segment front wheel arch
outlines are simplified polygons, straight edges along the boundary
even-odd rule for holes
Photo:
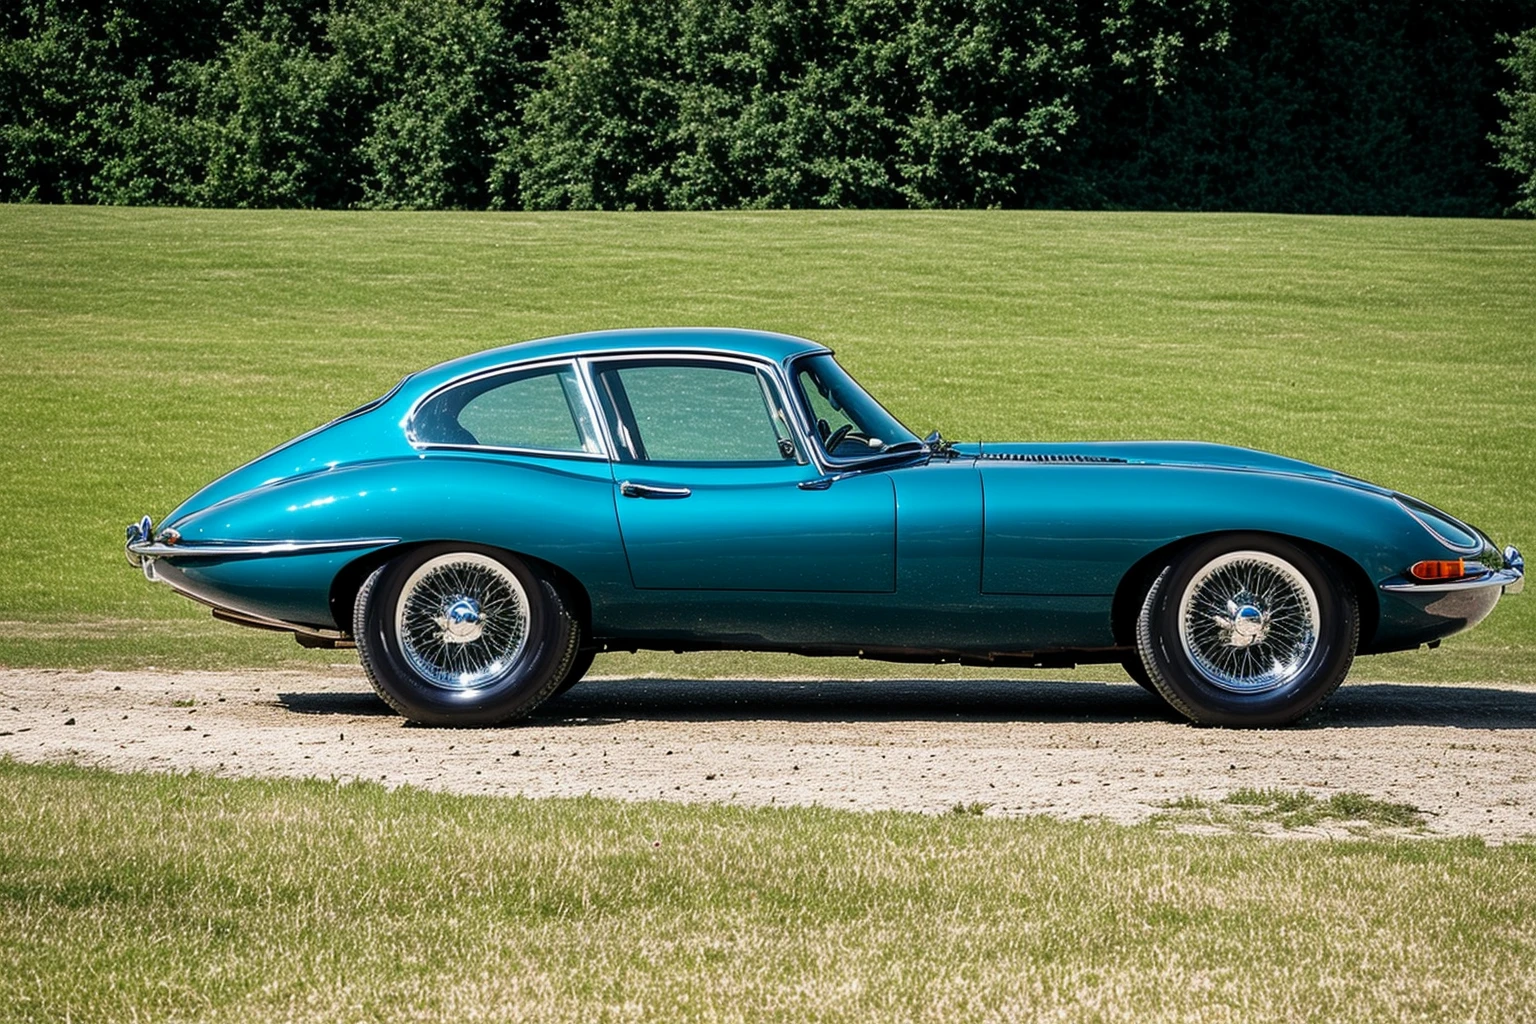
[[[1281,726],[1305,716],[1327,699],[1346,678],[1358,647],[1359,620],[1355,595],[1329,562],[1288,540],[1264,533],[1218,534],[1182,552],[1149,587],[1138,622],[1137,650],[1152,682],[1171,706],[1198,724],[1244,728]]]
[[[1114,643],[1123,646],[1135,646],[1137,622],[1146,593],[1163,569],[1179,559],[1183,551],[1217,537],[1241,534],[1267,536],[1297,545],[1314,557],[1325,561],[1350,587],[1356,599],[1359,619],[1360,653],[1368,653],[1376,635],[1380,614],[1379,596],[1367,573],[1355,560],[1334,548],[1302,538],[1274,531],[1234,529],[1203,533],[1182,538],[1154,550],[1135,563],[1122,577],[1116,589],[1111,605],[1111,626]]]

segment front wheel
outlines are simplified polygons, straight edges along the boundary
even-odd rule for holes
[[[562,680],[554,690],[551,696],[559,696],[566,692],[582,680],[590,668],[598,652],[596,648],[587,648],[579,651],[567,669]]]
[[[485,726],[521,716],[550,695],[561,682],[577,653],[580,632],[551,581],[508,553],[466,545],[434,544],[411,550],[371,574],[360,591],[354,608],[354,633],[364,671],[381,697],[409,720],[423,724],[453,726]]]
[[[1295,721],[1316,708],[1337,688],[1349,671],[1358,644],[1359,616],[1354,594],[1326,562],[1288,541],[1263,534],[1220,536],[1194,546],[1164,570],[1149,589],[1138,620],[1137,647],[1151,682],[1174,708],[1200,724],[1245,727],[1277,726]]]

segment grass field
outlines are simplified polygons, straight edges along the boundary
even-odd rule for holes
[[[325,666],[349,654],[304,652],[284,638],[228,627],[130,570],[121,558],[122,525],[146,512],[157,517],[218,473],[384,390],[407,371],[490,345],[568,331],[645,324],[728,324],[788,331],[825,341],[909,425],[959,439],[1194,438],[1252,445],[1330,465],[1445,505],[1504,540],[1536,549],[1530,421],[1536,393],[1536,224],[1508,222],[1048,213],[621,215],[340,214],[0,207],[0,560],[0,666]],[[372,786],[128,775],[0,762],[0,1021],[67,1020],[1136,1020],[1536,1020],[1536,846],[1393,838],[1419,828],[1415,808],[1352,796],[1240,790],[1219,801],[1185,800],[1143,828],[1027,819],[457,797]],[[1376,658],[1356,666],[1357,678],[1536,682],[1536,597],[1522,596],[1437,652]],[[756,656],[609,656],[595,672],[883,674],[898,667]],[[1366,838],[1281,843],[1240,833],[1345,821]]]
[[[120,557],[122,525],[146,512],[157,517],[212,477],[386,389],[404,373],[473,349],[555,333],[626,325],[727,324],[786,331],[825,341],[909,425],[959,439],[1194,438],[1251,445],[1326,464],[1440,503],[1506,541],[1536,547],[1531,419],[1536,398],[1536,226],[1529,222],[1067,213],[792,213],[601,215],[315,213],[0,207],[0,433],[0,556],[9,571],[0,596],[0,665],[225,666],[327,664],[338,654],[307,654],[285,639],[212,623],[201,609],[137,578]],[[1484,627],[1436,652],[1362,662],[1359,677],[1536,681],[1536,601],[1508,600]],[[758,657],[610,656],[595,671],[884,673],[886,666]]]
[[[1528,1021],[1536,1019],[1536,847],[1487,848],[1477,841],[1275,841],[1243,836],[1187,836],[1145,827],[945,816],[452,797],[374,786],[129,775],[0,764],[0,1021],[544,1020],[1005,1021]]]

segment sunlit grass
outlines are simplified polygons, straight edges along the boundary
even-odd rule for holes
[[[133,775],[0,764],[0,1020],[552,1020],[958,1021],[963,1020],[1523,1021],[1536,1005],[1536,848],[1440,840],[1278,842],[1246,836],[1186,836],[1150,828],[955,814],[936,815],[459,797],[371,785]]]
[[[1077,213],[402,214],[0,207],[0,433],[0,556],[8,571],[0,596],[0,665],[327,665],[339,655],[306,653],[285,639],[210,623],[203,610],[139,579],[121,559],[122,526],[147,512],[157,517],[214,476],[386,389],[404,373],[469,350],[551,334],[613,326],[727,324],[786,331],[828,342],[874,393],[921,434],[938,426],[953,439],[1194,438],[1251,445],[1326,464],[1441,503],[1504,540],[1536,547],[1536,460],[1530,459],[1530,410],[1536,406],[1536,228],[1530,222]],[[1486,625],[1436,652],[1363,661],[1357,678],[1536,680],[1536,601],[1509,599]],[[879,673],[886,666],[736,656],[732,674]],[[628,671],[689,673],[711,662],[652,655],[613,660]]]

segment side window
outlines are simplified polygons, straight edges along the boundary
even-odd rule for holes
[[[849,426],[856,430],[857,426],[852,419],[835,401],[831,391],[807,368],[801,368],[796,375],[796,381],[807,401],[816,420],[816,428],[821,440],[825,441],[832,432],[843,426]]]
[[[572,366],[567,365],[503,374],[471,381],[436,395],[418,409],[411,427],[418,442],[597,454],[601,451]]]
[[[701,361],[627,364],[598,370],[599,390],[607,403],[610,425],[624,461],[693,462],[778,462],[800,459],[777,395],[763,373],[745,365]]]

